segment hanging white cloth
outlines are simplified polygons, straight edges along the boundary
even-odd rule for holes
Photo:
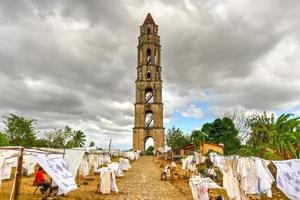
[[[11,171],[12,167],[17,167],[18,160],[18,156],[11,157],[9,157],[13,155],[7,155],[2,166],[2,173],[1,177],[2,179],[0,180],[5,180],[10,179],[11,175]]]
[[[277,169],[277,177],[276,175],[277,186],[286,196],[292,200],[300,200],[300,160],[298,159],[291,159],[293,160],[277,161],[273,161]]]
[[[64,159],[68,165],[69,168],[73,176],[76,177],[78,169],[83,158],[85,151],[84,149],[66,149],[65,152]]]
[[[272,189],[272,184],[275,180],[271,173],[267,167],[269,164],[271,162],[260,158],[255,158],[255,163],[257,176],[259,177],[259,181],[258,188],[259,192],[266,194],[270,199],[272,196],[272,192],[271,187]]]
[[[130,169],[131,167],[131,166],[128,159],[120,158],[119,161],[120,166],[121,170],[126,170],[126,171]]]
[[[25,154],[23,157],[23,167],[25,170],[27,176],[32,175],[30,174],[34,174],[34,170],[36,163],[35,159],[34,159],[33,155],[29,154]]]
[[[64,193],[65,194],[73,190],[77,189],[77,185],[70,169],[64,159],[62,154],[51,154],[47,155],[45,154],[33,153],[34,157],[36,161],[45,171],[59,187],[59,191],[61,191],[62,192],[58,194]]]
[[[209,200],[208,191],[208,189],[218,189],[222,188],[209,178],[203,178],[200,176],[194,176],[190,178],[189,184],[191,188],[193,197],[194,200]]]
[[[118,177],[123,177],[124,175],[124,174],[119,164],[120,163],[114,162],[112,163],[110,163],[106,166],[109,168],[113,170],[115,175]]]
[[[182,169],[189,169],[194,167],[189,166],[192,164],[193,160],[194,157],[191,155],[190,155],[184,159],[182,159]]]
[[[89,169],[90,171],[89,167],[88,156],[84,156],[80,164],[79,171],[79,175],[84,176],[88,176],[89,174]]]
[[[244,194],[254,194],[258,193],[258,188],[259,180],[257,174],[257,170],[254,159],[247,157],[240,157],[238,160],[238,164],[237,169],[241,184],[240,183],[241,191]]]
[[[226,189],[228,197],[231,199],[239,200],[241,199],[239,185],[237,174],[237,161],[228,157],[225,157],[224,163],[223,184],[223,188]]]
[[[103,168],[97,170],[97,172],[100,172],[100,192],[103,194],[107,194],[112,192],[110,191],[113,191],[117,193],[119,192],[116,182],[114,171],[114,170],[111,169],[107,167],[103,167]]]
[[[134,152],[132,151],[128,151],[130,152],[125,152],[124,155],[124,157],[130,159],[131,160],[135,160],[136,156]]]

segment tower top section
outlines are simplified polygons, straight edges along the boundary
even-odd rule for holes
[[[146,24],[151,24],[156,25],[150,13],[148,13],[144,21],[143,25]]]
[[[140,36],[149,35],[157,35],[158,31],[158,25],[156,25],[150,13],[148,13],[143,23],[140,27]]]

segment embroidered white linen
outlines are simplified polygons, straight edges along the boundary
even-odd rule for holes
[[[286,196],[292,200],[300,200],[300,160],[298,159],[291,159],[293,160],[277,161],[273,161],[277,169],[277,176],[276,178],[277,182],[277,186]]]
[[[78,188],[73,175],[70,169],[64,159],[62,154],[51,154],[47,155],[45,154],[40,154],[36,153],[38,154],[33,154],[37,162],[46,172],[53,180],[58,186],[61,192],[65,194],[69,192]]]

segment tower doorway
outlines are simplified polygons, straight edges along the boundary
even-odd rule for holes
[[[154,141],[152,137],[146,137],[145,140],[144,149],[145,155],[153,155],[154,145]]]

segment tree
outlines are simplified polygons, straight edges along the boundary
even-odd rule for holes
[[[153,153],[154,147],[153,146],[149,146],[146,150],[146,155],[155,155]]]
[[[72,139],[69,141],[67,146],[70,147],[74,148],[75,147],[83,147],[85,143],[86,139],[84,138],[86,137],[84,133],[85,132],[83,132],[80,130],[74,131],[76,130],[74,130],[71,135]]]
[[[42,138],[41,139],[37,139],[35,143],[35,146],[38,147],[50,147],[48,141],[46,139]]]
[[[0,133],[0,146],[8,146],[9,144],[9,140],[6,135],[1,132]]]
[[[72,139],[72,129],[69,127],[67,126],[63,129],[58,129],[51,130],[45,133],[45,138],[44,138],[47,142],[49,147],[54,148],[68,148]]]
[[[247,143],[251,145],[258,146],[264,146],[268,144],[271,140],[274,133],[274,116],[272,113],[270,117],[265,112],[262,114],[254,114],[250,117],[247,120],[247,124],[250,128],[251,129],[250,133],[250,137]]]
[[[235,126],[239,133],[239,137],[241,141],[246,141],[249,134],[249,127],[247,123],[248,117],[246,114],[246,111],[241,109],[231,109],[233,110],[228,110],[223,113],[219,114],[220,118],[224,118],[225,117],[230,118],[233,122]]]
[[[89,147],[94,147],[95,145],[95,144],[92,140],[89,145]]]
[[[206,141],[207,139],[207,135],[203,132],[200,130],[196,130],[192,131],[192,133],[190,137],[191,139],[191,141],[194,145],[196,149],[199,149],[200,145],[200,143]]]
[[[190,140],[189,136],[185,135],[184,134],[178,127],[177,130],[174,126],[170,129],[168,129],[168,132],[166,136],[166,143],[169,147],[173,149],[180,148],[187,144],[189,144]]]
[[[4,130],[7,137],[12,145],[23,146],[27,147],[34,146],[36,139],[36,135],[34,131],[33,125],[36,120],[32,119],[27,119],[23,117],[12,114],[8,115],[10,116],[4,117],[6,119],[3,121],[5,125],[6,126]]]
[[[213,122],[204,124],[201,130],[203,132],[208,135],[207,136],[207,140],[217,144],[221,143],[224,144],[224,150],[225,154],[229,154],[236,153],[240,147],[240,141],[238,137],[238,131],[235,127],[234,123],[233,122],[230,118],[225,117],[222,119],[218,118]]]

